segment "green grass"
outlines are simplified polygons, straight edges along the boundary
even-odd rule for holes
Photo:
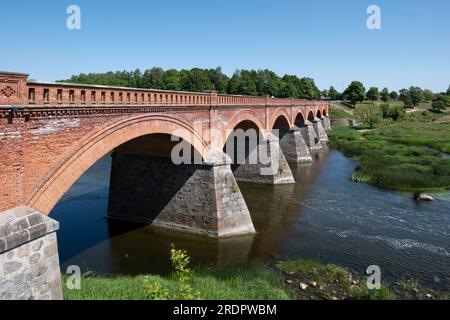
[[[331,108],[329,113],[330,119],[336,120],[341,119],[352,119],[353,117],[353,115],[346,111],[342,108],[333,107]]]
[[[284,280],[280,272],[266,266],[257,264],[252,264],[247,266],[231,266],[224,268],[202,268],[195,271],[190,283],[194,290],[198,290],[201,294],[202,299],[212,300],[265,300],[269,299],[280,300],[287,300],[291,298],[284,288]],[[81,290],[69,290],[63,284],[64,296],[66,300],[143,300],[148,299],[147,293],[143,286],[144,280],[144,276],[129,277],[122,276],[113,278],[103,278],[86,275],[82,277],[81,286]],[[178,283],[173,276],[165,277],[153,276],[149,276],[151,282],[158,283],[163,287],[168,289],[169,293],[176,291]]]
[[[368,290],[365,285],[366,275],[361,276],[345,268],[332,264],[325,264],[309,259],[297,259],[289,261],[279,262],[276,267],[258,263],[242,266],[229,266],[217,268],[202,267],[195,270],[189,283],[194,291],[199,291],[201,299],[210,300],[253,300],[330,299],[379,300],[406,299],[428,299],[426,294],[430,292],[435,299],[449,299],[448,294],[427,287],[411,279],[403,279],[393,284],[382,284],[381,290]],[[168,291],[169,296],[176,296],[179,285],[175,275],[165,277],[155,276],[119,276],[111,278],[98,277],[91,273],[83,275],[80,290],[69,290],[66,285],[67,277],[63,276],[63,291],[65,300],[149,300],[149,294],[144,285],[144,279],[148,277],[152,284],[158,283],[163,288]],[[298,286],[299,282],[310,284],[307,290],[300,290]],[[318,283],[315,287],[310,286],[312,282]]]
[[[354,181],[367,183],[386,188],[408,191],[420,191],[444,189],[450,189],[450,159],[444,158],[437,153],[426,148],[429,147],[446,153],[450,153],[450,123],[434,123],[435,116],[428,111],[425,115],[420,112],[403,121],[390,123],[373,130],[363,133],[353,129],[336,127],[330,133],[331,145],[342,152],[347,156],[357,160],[359,165],[351,177]]]

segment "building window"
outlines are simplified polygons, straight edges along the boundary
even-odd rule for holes
[[[92,91],[91,94],[91,100],[94,104],[96,101],[96,91]]]
[[[111,103],[114,103],[115,97],[115,93],[113,92],[112,91],[110,97]]]
[[[101,94],[101,102],[104,103],[106,99],[106,92],[102,91]]]
[[[63,98],[63,91],[62,89],[58,89],[57,92],[57,100],[58,102],[62,102]]]
[[[136,92],[134,95],[134,99],[137,104],[138,101],[138,95]]]
[[[69,100],[72,104],[74,102],[75,98],[75,94],[74,90],[70,90],[69,93]]]
[[[28,97],[29,101],[35,101],[35,90],[34,88],[30,88],[28,93]]]
[[[86,91],[82,90],[81,93],[81,101],[83,104],[86,100]]]
[[[49,89],[44,89],[43,92],[43,98],[44,102],[49,102]]]
[[[119,94],[119,102],[122,103],[123,101],[123,94],[121,91]]]
[[[141,96],[142,103],[145,103],[145,94],[142,93]]]

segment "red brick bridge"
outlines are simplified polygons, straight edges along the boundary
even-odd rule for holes
[[[163,227],[213,237],[232,236],[255,232],[251,218],[236,181],[277,184],[295,183],[287,162],[312,162],[310,150],[319,149],[327,139],[326,130],[330,129],[328,102],[278,98],[223,95],[213,92],[188,92],[29,81],[27,74],[0,72],[0,273],[4,255],[22,249],[44,239],[44,244],[57,228],[57,223],[47,216],[63,195],[90,166],[107,154],[112,153],[109,210],[110,218],[154,224]],[[270,154],[277,154],[277,171],[270,175],[260,175],[263,164],[238,164],[225,153],[225,143],[233,139],[236,129],[255,129],[267,143]],[[171,138],[174,134],[192,147],[192,154],[200,157],[202,163],[176,165],[170,159],[171,152],[178,142]],[[59,298],[60,290],[56,284],[54,292],[49,294],[51,298]],[[46,296],[31,288],[34,299]],[[13,275],[30,272],[19,268]],[[275,128],[281,132],[278,137],[271,133]],[[24,269],[28,263],[22,263]]]

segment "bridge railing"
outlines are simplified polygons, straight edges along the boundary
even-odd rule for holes
[[[323,105],[327,102],[295,99],[289,99],[234,95],[225,95],[214,92],[192,92],[146,89],[106,86],[63,83],[28,81],[28,74],[0,72],[0,105],[34,105],[38,106],[45,105],[53,106],[64,105],[190,105],[194,106],[211,105],[250,105],[254,106],[263,105],[298,106]]]

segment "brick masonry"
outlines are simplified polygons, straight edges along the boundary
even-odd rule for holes
[[[62,299],[62,292],[56,234],[59,224],[46,216],[28,207],[19,207],[0,214],[0,300],[53,300]]]

